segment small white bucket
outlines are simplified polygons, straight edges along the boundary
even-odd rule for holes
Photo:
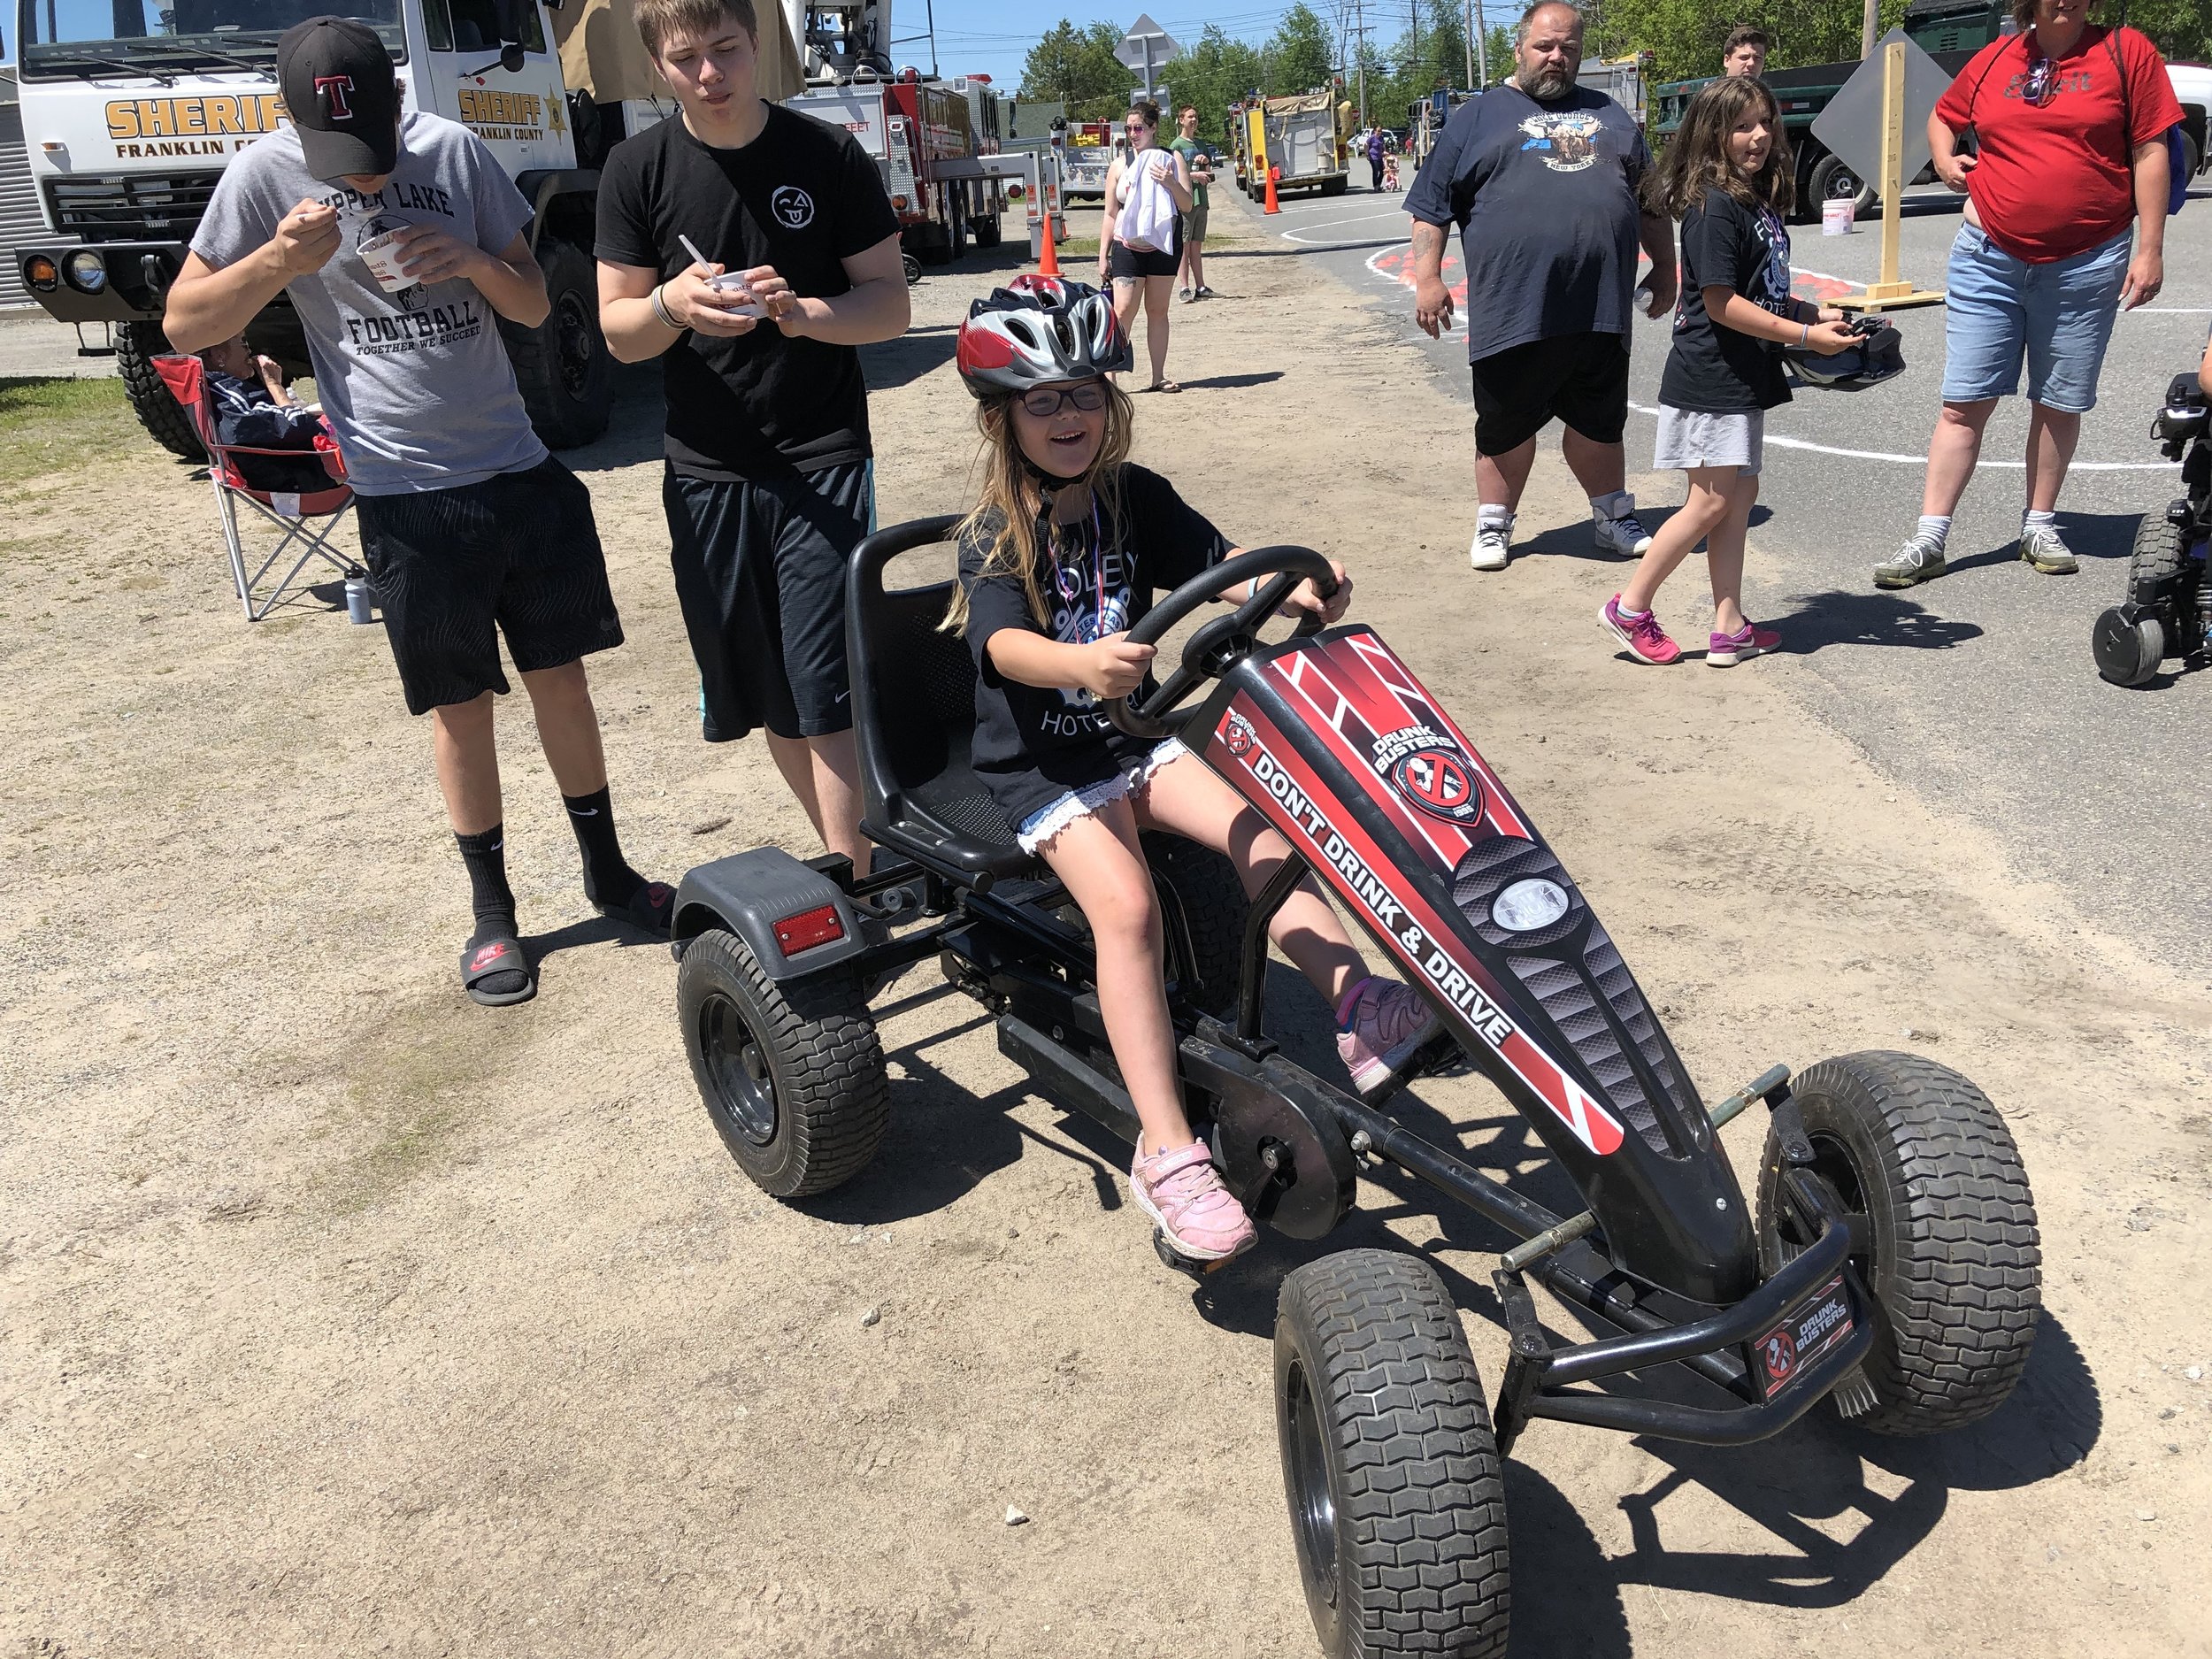
[[[1855,201],[1849,197],[1831,198],[1823,203],[1822,234],[1828,236],[1855,234]]]

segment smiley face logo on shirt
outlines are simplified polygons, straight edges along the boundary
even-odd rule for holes
[[[791,230],[803,229],[811,224],[815,216],[815,206],[810,194],[796,186],[787,185],[778,188],[772,194],[770,205],[772,213],[783,227]]]

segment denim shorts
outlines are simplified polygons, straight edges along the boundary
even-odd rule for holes
[[[2094,407],[2097,381],[2117,311],[2118,297],[2131,257],[2131,230],[2080,254],[2048,263],[2030,264],[2008,254],[1975,225],[1964,224],[1955,235],[1947,268],[1947,359],[1940,396],[1947,403],[1974,402],[2016,394],[2023,357],[2026,365],[2030,399],[2056,411],[2081,413]]]

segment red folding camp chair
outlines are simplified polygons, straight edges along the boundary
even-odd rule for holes
[[[303,459],[305,452],[223,445],[217,440],[213,399],[199,357],[170,354],[152,360],[165,384],[192,419],[197,434],[210,458],[208,468],[239,599],[248,621],[265,619],[294,589],[309,564],[319,557],[344,577],[365,575],[360,564],[333,548],[330,541],[354,500],[336,445],[326,435],[318,439],[316,453],[333,481],[328,488],[298,494],[258,490],[247,483],[234,457],[250,455],[280,456],[292,460]],[[250,574],[237,508],[241,501],[280,534],[276,545]],[[283,577],[265,590],[261,588],[272,569],[295,547],[300,550]]]

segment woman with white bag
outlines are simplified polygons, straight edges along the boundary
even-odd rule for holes
[[[1133,338],[1140,300],[1145,309],[1152,381],[1144,390],[1174,393],[1183,388],[1164,376],[1173,287],[1182,254],[1179,215],[1192,210],[1194,199],[1187,162],[1180,155],[1156,145],[1160,108],[1152,101],[1133,104],[1125,124],[1128,150],[1113,163],[1106,180],[1100,254],[1100,285],[1111,281],[1115,309],[1124,331]]]

